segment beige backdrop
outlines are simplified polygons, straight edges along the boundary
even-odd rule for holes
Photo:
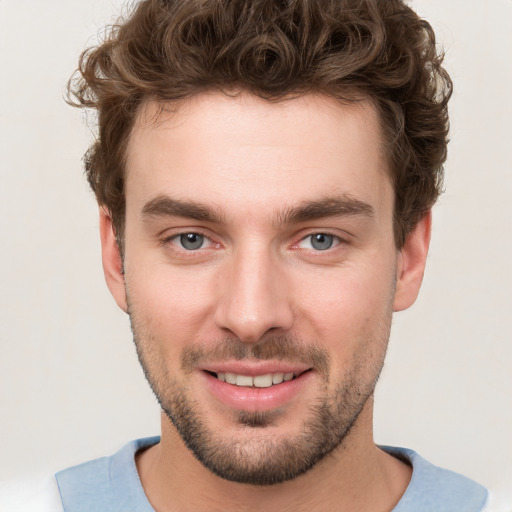
[[[0,266],[1,313],[0,326],[0,480],[51,472],[94,457],[112,453],[130,439],[159,432],[159,412],[136,361],[127,319],[116,307],[105,286],[101,270],[96,207],[82,175],[81,156],[91,138],[81,113],[66,106],[62,99],[64,85],[87,41],[119,10],[119,2],[100,0],[0,0],[0,215],[1,237]],[[412,5],[433,24],[448,54],[447,63],[456,85],[452,106],[452,141],[447,165],[446,192],[435,210],[433,240],[423,292],[413,310],[396,315],[389,355],[376,397],[376,442],[411,447],[435,463],[462,472],[497,491],[505,499],[512,499],[512,130],[512,0],[415,0]]]

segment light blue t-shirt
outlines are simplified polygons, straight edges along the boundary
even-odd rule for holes
[[[56,478],[65,512],[154,512],[145,494],[137,472],[134,456],[136,452],[159,442],[159,436],[132,441],[111,457],[104,457],[67,469],[56,474]],[[413,469],[411,481],[400,501],[392,512],[482,512],[487,499],[487,490],[464,476],[432,465],[412,450],[385,446],[381,448],[390,454],[410,464]]]

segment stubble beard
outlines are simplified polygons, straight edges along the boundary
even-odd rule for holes
[[[359,403],[348,403],[347,394],[342,389],[341,393],[345,397],[338,400],[332,399],[319,400],[311,409],[309,417],[303,423],[299,435],[278,437],[262,433],[263,430],[276,424],[278,413],[272,412],[238,412],[235,420],[245,431],[241,439],[226,438],[213,431],[204,420],[199,408],[182,393],[171,394],[164,400],[157,396],[163,411],[179,433],[186,446],[205,467],[221,478],[240,483],[261,486],[275,485],[295,478],[305,473],[340,446],[351,430],[365,404],[372,393],[364,393]]]
[[[279,421],[281,411],[257,412],[239,412],[234,414],[233,420],[239,427],[239,438],[232,435],[224,436],[209,425],[207,415],[203,414],[199,405],[189,394],[188,389],[167,373],[158,369],[156,355],[150,352],[155,340],[129,314],[138,357],[146,377],[162,409],[196,459],[215,474],[224,479],[240,483],[262,486],[279,484],[302,475],[335,450],[341,447],[373,392],[381,371],[390,330],[390,322],[380,333],[387,336],[385,340],[366,339],[362,342],[370,352],[383,345],[382,353],[376,358],[372,358],[372,368],[362,367],[367,364],[364,357],[357,360],[349,371],[345,373],[333,392],[327,393],[330,376],[329,355],[322,349],[315,346],[305,346],[288,336],[270,337],[259,344],[252,346],[233,339],[222,340],[214,351],[205,352],[201,346],[193,345],[185,348],[181,356],[183,374],[191,374],[191,368],[199,361],[213,356],[239,359],[281,359],[289,361],[308,361],[322,378],[323,385],[296,435],[277,436],[267,431]]]

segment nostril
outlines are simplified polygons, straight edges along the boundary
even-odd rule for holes
[[[242,297],[227,297],[219,302],[214,315],[215,326],[224,332],[236,336],[240,341],[248,343],[257,343],[267,335],[276,335],[276,333],[289,331],[293,324],[293,315],[287,301],[280,299],[270,290],[262,299],[257,301]]]

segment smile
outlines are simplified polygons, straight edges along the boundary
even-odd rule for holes
[[[285,373],[280,372],[254,376],[243,375],[227,372],[219,372],[215,374],[218,380],[241,387],[247,387],[266,388],[289,381],[295,378],[296,376],[293,372]]]
[[[296,365],[278,365],[283,368],[276,368],[277,364],[270,363],[266,369],[256,367],[242,364],[224,364],[225,368],[208,368],[198,373],[202,376],[202,380],[213,397],[233,410],[244,410],[249,412],[268,411],[282,407],[303,396],[307,389],[311,389],[316,375],[312,368],[303,367],[298,369]]]

